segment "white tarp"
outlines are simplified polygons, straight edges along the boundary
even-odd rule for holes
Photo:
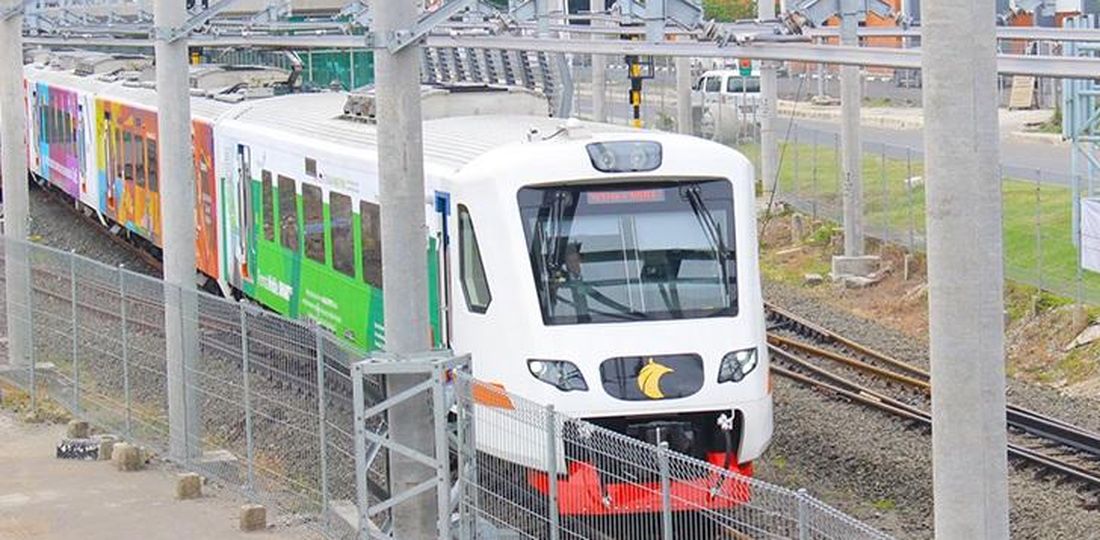
[[[1095,272],[1100,272],[1100,198],[1087,198],[1081,200],[1081,259],[1083,268]]]

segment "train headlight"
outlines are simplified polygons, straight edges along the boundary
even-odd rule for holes
[[[527,365],[530,372],[536,379],[553,386],[565,392],[574,391],[585,391],[589,389],[583,374],[575,364],[567,361],[533,359],[528,361]]]
[[[659,143],[651,141],[616,141],[612,142],[590,143],[585,146],[594,167],[601,172],[644,172],[656,169],[662,164],[662,148]]]
[[[718,379],[718,383],[731,382],[739,382],[746,376],[756,368],[758,361],[757,348],[753,348],[730,352],[724,356],[720,365]]]

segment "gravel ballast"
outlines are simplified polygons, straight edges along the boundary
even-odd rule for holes
[[[899,538],[932,538],[931,431],[904,423],[899,419],[810,390],[779,378],[775,385],[775,433],[771,447],[758,469],[761,478],[786,485],[801,485],[827,502]],[[1056,475],[1041,480],[1033,469],[1012,461],[1009,478],[1012,538],[1100,538],[1100,512],[1084,509],[1074,484],[1060,484]],[[768,282],[765,286],[765,297],[772,302],[854,340],[911,363],[928,368],[928,346],[911,337],[825,305],[796,288]],[[1092,400],[1062,396],[1054,390],[1009,380],[1008,401],[1095,430],[1100,426],[1100,414]]]

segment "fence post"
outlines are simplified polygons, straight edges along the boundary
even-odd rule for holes
[[[33,299],[34,277],[32,271],[32,264],[29,244],[21,240],[20,248],[25,255],[22,259],[26,261],[27,280],[28,278],[26,293],[27,335],[26,345],[30,368],[30,404],[32,413],[37,413],[38,396],[37,381],[37,370],[35,348],[35,338],[33,318]]]
[[[811,532],[809,528],[808,517],[808,508],[807,499],[808,495],[805,488],[799,488],[796,493],[798,507],[797,511],[798,523],[798,536],[799,540],[809,540],[811,537]]]
[[[472,395],[472,384],[465,374],[458,374],[455,378],[455,398],[458,402],[459,418],[458,427],[460,431],[459,462],[461,468],[459,474],[460,479],[464,484],[459,492],[460,500],[461,531],[460,539],[474,538],[476,529],[476,512],[470,509],[478,507],[477,499],[478,463],[474,426],[475,406]]]
[[[81,415],[80,400],[80,380],[78,348],[77,299],[76,295],[77,291],[76,282],[75,262],[76,258],[74,252],[70,250],[69,257],[70,294],[71,306],[71,340],[73,371],[74,380],[73,389],[74,411],[76,415]]]
[[[445,380],[445,374],[444,369],[437,359],[430,373],[433,383],[431,389],[432,394],[433,422],[435,437],[435,457],[437,481],[437,486],[438,524],[437,528],[439,538],[446,539],[451,538],[450,529],[451,504],[450,497],[449,437],[447,421],[447,413],[449,408],[446,403]]]
[[[671,487],[668,442],[662,441],[658,445],[657,452],[660,477],[661,501],[662,501],[661,512],[662,540],[673,540],[673,532],[671,500]]]
[[[118,289],[120,305],[121,337],[124,394],[125,416],[125,435],[128,440],[133,440],[132,423],[132,409],[131,392],[129,376],[128,337],[126,299],[124,273],[123,265],[117,266],[118,282]]]
[[[1035,226],[1037,263],[1036,261],[1037,280],[1039,291],[1043,292],[1043,255],[1042,236],[1041,191],[1042,173],[1041,169],[1036,169],[1035,188]]]
[[[882,185],[883,209],[882,207],[883,219],[883,233],[880,248],[880,255],[885,256],[887,244],[890,240],[889,235],[890,230],[889,226],[890,212],[888,185],[886,154],[886,146],[885,143],[881,145],[880,168],[880,174]]]
[[[793,138],[793,155],[792,157],[793,165],[792,186],[791,193],[797,201],[802,202],[799,191],[800,177],[800,155],[799,146],[800,148],[799,132],[795,130]],[[776,186],[778,190],[779,182],[776,180]],[[781,170],[776,173],[782,176]],[[784,144],[790,144],[789,140]]]
[[[361,363],[356,363],[351,366],[350,375],[352,385],[355,453],[356,473],[356,504],[358,515],[358,539],[364,539],[369,538],[369,497],[367,485],[367,479],[368,469],[366,457],[366,444],[365,407],[363,384],[363,371]]]
[[[813,221],[818,220],[818,170],[818,131],[814,129],[813,134],[812,167],[811,190],[812,217]]]
[[[560,539],[560,524],[557,457],[557,429],[554,406],[550,404],[545,407],[544,412],[547,452],[546,450],[548,487],[548,509],[550,528],[550,540],[556,540]]]
[[[253,493],[255,489],[254,473],[253,418],[251,404],[250,379],[250,359],[247,314],[247,306],[243,302],[238,304],[239,308],[239,320],[242,349],[242,373],[243,397],[245,412],[246,458],[247,490]]]
[[[329,505],[329,498],[327,470],[327,443],[326,420],[325,385],[324,335],[322,327],[315,323],[311,325],[315,338],[315,349],[317,375],[316,379],[318,416],[318,427],[320,454],[320,464],[322,511],[322,516],[326,516]]]
[[[907,204],[908,224],[908,230],[909,252],[911,256],[915,253],[915,222],[913,202],[912,184],[913,180],[912,167],[912,149],[907,146],[906,151],[907,172],[906,177]]]

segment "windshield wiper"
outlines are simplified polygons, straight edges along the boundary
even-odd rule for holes
[[[730,254],[725,245],[720,227],[706,207],[697,184],[686,185],[686,196],[694,214],[715,253],[722,285],[724,305],[728,307],[731,302],[731,293],[729,287],[729,272],[727,264]]]

